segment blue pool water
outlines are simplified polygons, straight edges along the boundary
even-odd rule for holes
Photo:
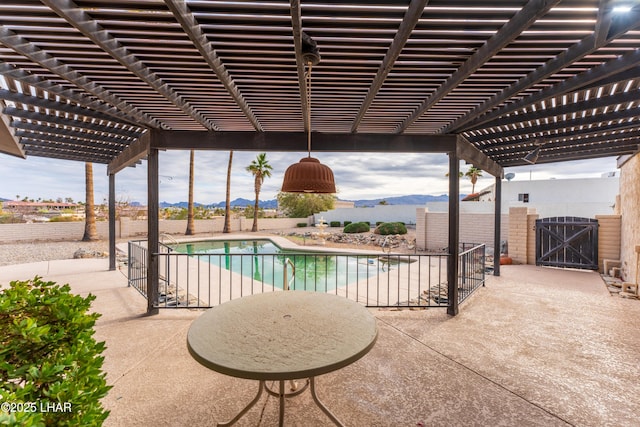
[[[332,255],[310,252],[295,252],[284,250],[269,240],[253,240],[219,241],[211,240],[171,245],[175,251],[201,257],[202,260],[244,276],[282,289],[284,283],[285,263],[288,263],[287,274],[290,289],[329,291],[377,275],[380,267],[377,262],[364,256]],[[294,263],[296,274],[292,276],[292,270],[289,263]]]

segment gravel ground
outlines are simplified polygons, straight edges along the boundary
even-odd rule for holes
[[[43,241],[23,243],[8,243],[0,244],[0,266],[45,261],[67,259],[73,259],[76,251],[80,249],[89,252],[96,252],[108,254],[108,240],[102,240],[90,242],[77,241]],[[327,242],[325,246],[330,247],[349,249],[350,248],[379,251],[381,247],[364,245],[352,245]],[[304,232],[308,229],[301,229],[274,230],[272,234],[284,237],[291,232]],[[289,239],[301,245],[303,244],[302,239],[291,237]],[[307,240],[306,245],[317,245],[318,243],[312,240]],[[408,237],[415,237],[415,230],[410,230]],[[317,229],[309,228],[310,231],[317,231]],[[117,242],[125,242],[126,238]],[[176,236],[177,239],[182,236]]]
[[[14,243],[0,244],[0,266],[53,260],[68,259],[73,259],[73,255],[78,249],[82,249],[88,252],[108,252],[108,240],[101,240],[92,242],[72,241],[55,241],[20,243]]]

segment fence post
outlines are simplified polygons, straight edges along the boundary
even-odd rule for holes
[[[448,301],[447,314],[454,316],[458,314],[458,283],[459,227],[459,162],[456,150],[454,150],[449,153],[449,190],[448,235],[448,249],[449,255],[447,265],[447,271],[448,291],[447,295]]]
[[[159,235],[159,214],[158,210],[159,202],[159,178],[158,173],[159,169],[158,160],[159,160],[158,149],[150,148],[148,155],[148,190],[148,221],[147,225],[148,229],[147,236],[148,257],[147,262],[147,314],[156,314],[159,312],[156,304],[158,300],[159,272],[158,267]]]

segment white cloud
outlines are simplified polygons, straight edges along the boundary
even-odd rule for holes
[[[447,178],[448,158],[443,154],[322,153],[311,153],[334,171],[339,197],[343,199],[358,199],[379,198],[415,194],[445,194],[448,190]],[[30,157],[26,160],[0,154],[0,197],[13,199],[18,195],[35,199],[70,197],[78,201],[85,201],[84,164],[79,162]],[[221,151],[196,151],[195,170],[195,200],[202,203],[222,202],[225,197],[226,174],[229,153]],[[515,180],[532,179],[596,177],[616,169],[615,157],[598,159],[507,168],[505,172],[515,172]],[[160,151],[160,200],[171,202],[186,201],[188,193],[189,151]],[[116,175],[116,199],[147,202],[147,163],[143,161],[134,168],[128,168]],[[233,160],[230,197],[254,199],[253,176],[244,170],[256,156],[258,152],[235,151]],[[304,157],[305,153],[279,153],[267,153],[267,158],[273,167],[273,175],[263,183],[260,199],[274,199],[280,188],[286,167]],[[98,204],[108,197],[108,179],[105,165],[94,164],[94,181],[95,200]],[[477,183],[476,190],[493,184],[494,178],[486,174]],[[472,187],[467,179],[461,179],[461,193],[469,193]],[[469,167],[461,163],[461,171]]]

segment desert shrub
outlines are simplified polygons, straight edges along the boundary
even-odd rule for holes
[[[27,222],[18,216],[10,213],[3,213],[1,214],[0,215],[0,224],[23,223]]]
[[[370,227],[369,223],[365,222],[357,222],[355,223],[351,223],[346,226],[345,227],[343,231],[345,233],[357,233],[366,232],[370,231]]]
[[[49,219],[49,222],[69,222],[82,221],[82,219],[80,218],[75,217],[71,216],[56,216]]]
[[[383,224],[383,221],[378,221],[376,222],[375,223],[376,227],[377,227],[382,224]]]
[[[344,228],[345,227],[353,222],[351,221],[344,221],[343,224]]]
[[[340,221],[331,221],[330,224],[331,227],[340,227]]]
[[[95,320],[101,315],[97,313],[87,313],[95,296],[90,295],[85,298],[70,293],[69,285],[60,286],[52,282],[45,282],[36,276],[33,280],[11,282],[9,287],[0,291],[0,375],[3,409],[0,413],[0,425],[43,426],[101,426],[109,412],[104,410],[100,402],[110,388],[101,369],[104,358],[100,355],[105,347],[104,342],[97,343],[93,337]]]
[[[378,225],[374,231],[375,234],[386,235],[407,234],[407,229],[403,222],[388,222]]]
[[[302,228],[302,227],[306,227],[309,225],[305,222],[299,222],[298,224],[297,222],[297,227]]]

